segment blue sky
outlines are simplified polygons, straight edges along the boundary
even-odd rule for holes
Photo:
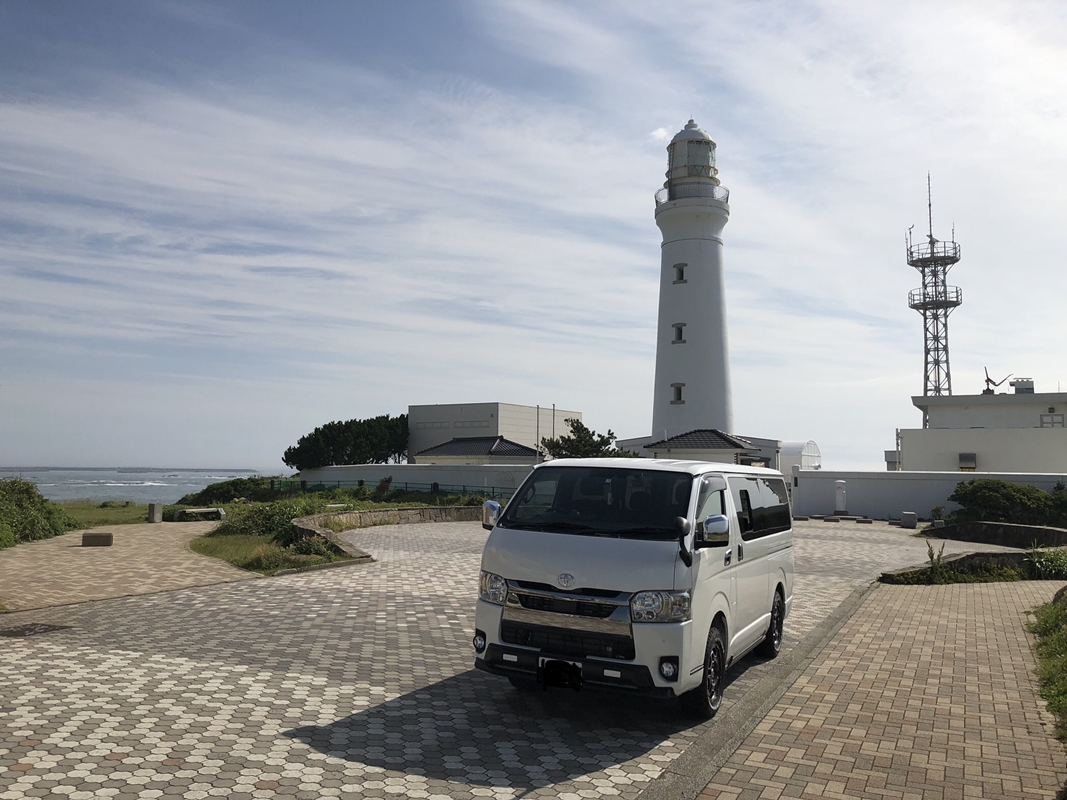
[[[731,190],[731,218],[724,235],[736,434],[818,441],[827,467],[879,466],[896,428],[921,424],[909,398],[922,388],[922,321],[905,303],[919,276],[903,261],[904,230],[925,220],[925,173],[933,173],[935,234],[947,235],[954,222],[964,257],[951,275],[965,297],[949,326],[955,392],[980,392],[983,371],[1034,376],[1039,392],[1064,385],[1066,200],[1061,185],[1067,158],[1067,19],[1060,3],[507,3],[34,3],[0,3],[0,464],[223,466],[284,471],[279,455],[302,434],[329,420],[403,412],[408,404],[494,400],[581,409],[592,427],[638,437],[650,429],[659,257],[652,198],[665,170],[665,139],[693,116],[717,140],[720,177]]]

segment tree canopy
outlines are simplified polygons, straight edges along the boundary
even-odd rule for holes
[[[332,465],[378,463],[399,463],[407,457],[408,421],[406,413],[396,416],[382,415],[364,420],[356,419],[326,423],[298,440],[296,444],[286,450],[283,456],[283,462],[292,468],[299,470]]]
[[[571,431],[570,436],[562,435],[556,438],[543,438],[541,444],[545,451],[554,458],[630,457],[634,457],[633,453],[615,448],[616,435],[609,429],[606,434],[599,434],[586,426],[578,419],[570,418],[565,420]]]

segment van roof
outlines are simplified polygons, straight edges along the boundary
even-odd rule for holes
[[[709,472],[719,472],[733,474],[745,474],[783,476],[781,472],[772,469],[713,462],[670,459],[620,458],[564,458],[543,462],[535,466],[536,469],[548,466],[563,467],[589,467],[638,469],[662,471],[684,472],[692,474],[703,474]]]

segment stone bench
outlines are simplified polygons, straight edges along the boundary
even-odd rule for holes
[[[226,514],[223,508],[193,508],[189,509],[180,509],[177,515],[177,521],[185,521],[191,517],[217,519],[221,521],[226,519]]]
[[[87,532],[82,534],[82,547],[113,546],[113,534],[110,532]]]

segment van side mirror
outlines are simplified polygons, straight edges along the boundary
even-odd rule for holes
[[[710,515],[703,521],[703,536],[695,543],[698,548],[707,547],[726,546],[729,542],[729,518],[724,515]]]
[[[687,567],[691,567],[693,562],[692,553],[688,548],[686,543],[686,539],[691,531],[691,525],[687,519],[679,516],[675,520],[674,526],[678,536],[680,556],[683,562]]]
[[[499,519],[501,507],[497,501],[489,500],[484,503],[482,507],[482,527],[487,530],[493,530]]]

